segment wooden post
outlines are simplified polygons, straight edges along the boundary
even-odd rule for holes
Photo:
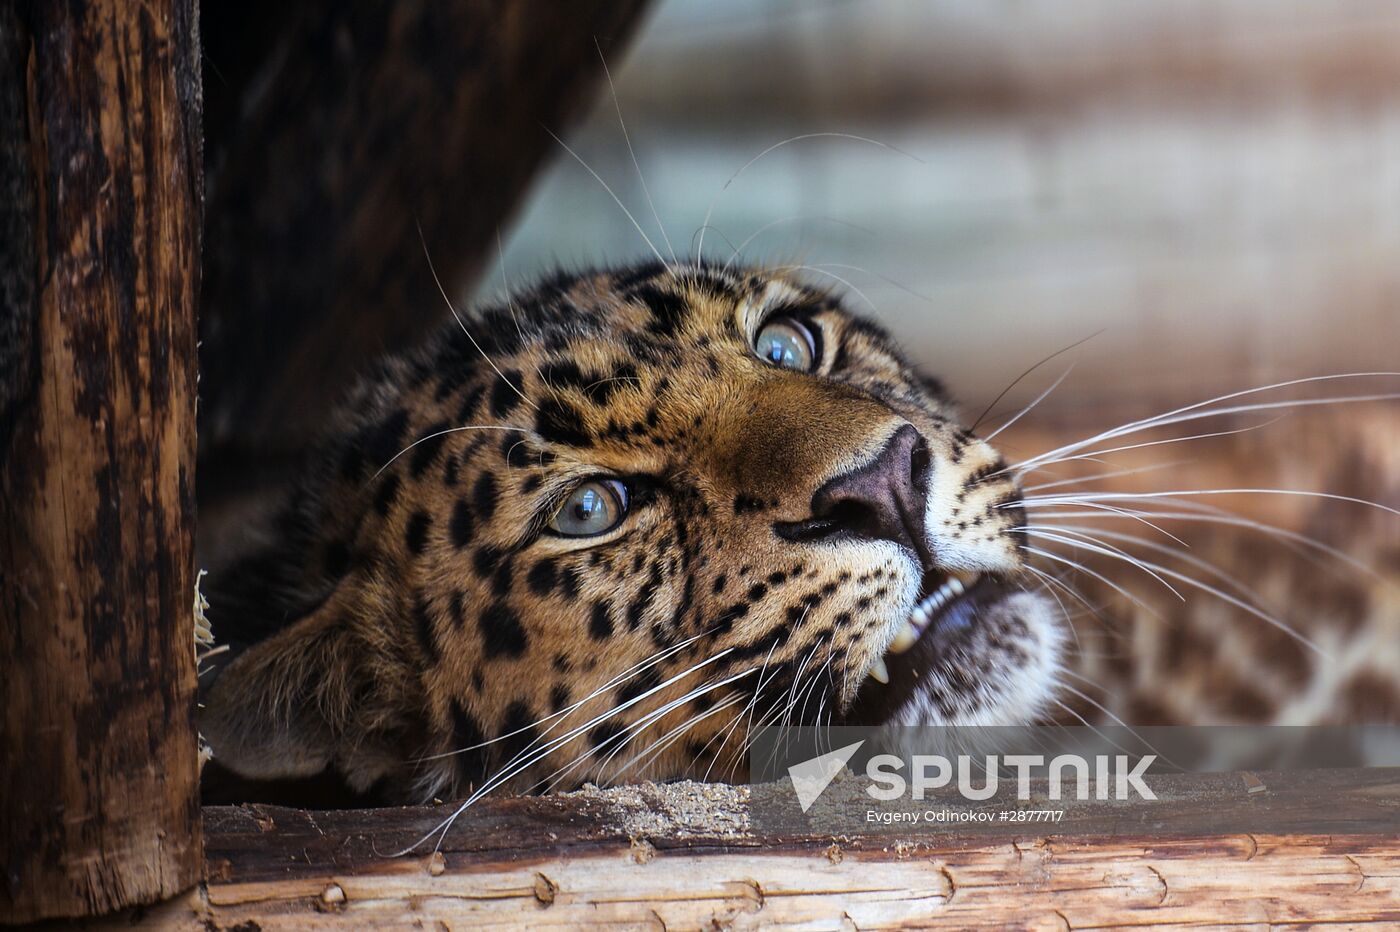
[[[295,457],[336,399],[373,357],[416,341],[447,314],[424,253],[424,241],[447,292],[457,296],[481,270],[495,269],[498,235],[545,159],[563,153],[547,130],[562,134],[604,85],[600,49],[615,63],[647,5],[645,0],[525,0],[433,3],[368,0],[351,3],[252,1],[206,5],[209,189],[206,275],[202,313],[202,361],[201,506],[212,506],[266,470],[277,455]]]
[[[199,881],[201,867],[192,634],[196,335],[202,185],[197,10],[193,0],[17,0],[0,4],[0,800],[0,922],[95,914],[169,897]]]

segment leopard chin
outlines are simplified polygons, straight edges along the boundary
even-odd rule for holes
[[[1041,596],[998,576],[966,573],[950,574],[934,570],[925,574],[916,608],[899,624],[889,647],[860,688],[841,724],[864,725],[1015,725],[1032,723],[1044,717],[1055,700],[1064,652],[1064,636],[1056,606]]]

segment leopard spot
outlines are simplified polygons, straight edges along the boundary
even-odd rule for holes
[[[541,559],[531,568],[527,576],[527,583],[532,592],[541,596],[546,596],[553,592],[558,581],[558,574],[555,562],[551,559]]]
[[[483,472],[478,478],[472,489],[472,503],[477,516],[483,521],[489,521],[495,513],[498,500],[498,487],[494,476],[488,472]]]
[[[425,431],[423,437],[416,441],[412,448],[410,467],[410,474],[415,478],[420,477],[436,457],[448,436],[449,426],[445,421],[439,421],[429,426]]]
[[[478,748],[485,743],[485,736],[478,722],[462,705],[458,699],[454,698],[451,702],[452,732],[452,747],[459,777],[464,786],[476,785],[486,778],[485,756],[478,751],[474,753],[468,749]]]
[[[425,512],[420,509],[411,514],[406,524],[404,536],[405,545],[409,552],[416,556],[422,555],[426,547],[427,539],[431,526],[431,517]]]
[[[471,509],[465,501],[459,499],[455,504],[449,526],[449,532],[452,542],[457,549],[465,549],[471,541],[473,533],[474,521]]]
[[[400,487],[400,478],[395,474],[391,473],[383,479],[376,492],[374,500],[375,511],[382,517],[387,516],[397,498]]]
[[[490,412],[494,418],[500,419],[509,415],[522,400],[523,384],[521,373],[516,370],[509,370],[502,373],[492,386],[490,401]]]
[[[590,742],[595,752],[612,751],[625,746],[628,742],[622,738],[626,733],[626,729],[620,721],[614,718],[606,720],[593,728],[589,734]]]
[[[593,445],[593,439],[584,428],[582,415],[574,406],[566,402],[551,398],[544,401],[539,405],[536,413],[535,430],[538,435],[549,442],[569,446],[584,448]]]
[[[589,629],[590,636],[595,640],[601,641],[609,639],[613,633],[613,622],[611,616],[611,605],[605,602],[599,602],[594,605],[590,616]]]
[[[479,625],[487,658],[504,657],[517,658],[523,656],[527,649],[528,639],[517,615],[510,607],[500,602],[494,602],[483,611],[479,619]]]

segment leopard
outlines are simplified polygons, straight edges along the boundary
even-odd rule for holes
[[[886,723],[985,724],[1033,721],[1050,710],[1067,638],[1055,604],[1027,572],[1021,489],[1004,456],[966,427],[945,386],[910,364],[885,329],[845,306],[840,295],[779,270],[659,262],[551,275],[530,289],[465,315],[454,308],[420,348],[385,358],[346,396],[257,545],[211,577],[211,620],[226,651],[202,689],[201,729],[218,764],[241,779],[270,785],[332,774],[354,794],[395,803],[642,779],[743,778],[751,733],[764,724]]]
[[[449,302],[440,327],[419,348],[385,357],[347,396],[314,446],[280,508],[238,557],[211,575],[211,617],[223,649],[201,686],[201,726],[219,773],[244,781],[218,802],[259,798],[327,805],[326,778],[345,790],[345,804],[410,803],[641,780],[745,779],[752,736],[765,725],[1270,724],[1400,723],[1400,510],[1400,437],[1390,401],[1304,419],[1287,444],[1249,419],[1253,389],[1227,395],[1223,411],[1195,404],[1122,427],[1021,422],[1015,449],[1051,451],[1008,462],[1000,428],[980,430],[941,381],[912,364],[885,328],[849,307],[845,296],[779,268],[660,261],[560,273],[463,314]],[[1162,462],[1160,443],[1186,439],[1215,445],[1199,460]],[[1176,419],[1213,425],[1197,437],[1138,440]],[[1284,483],[1366,495],[1250,495]],[[1142,473],[1166,468],[1168,496],[1143,492]],[[1190,497],[1192,491],[1233,493],[1229,511]]]

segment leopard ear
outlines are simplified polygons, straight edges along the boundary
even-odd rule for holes
[[[202,700],[200,730],[218,762],[246,779],[259,780],[315,776],[335,762],[361,676],[359,651],[345,614],[334,595],[317,609],[249,648],[222,669]]]

